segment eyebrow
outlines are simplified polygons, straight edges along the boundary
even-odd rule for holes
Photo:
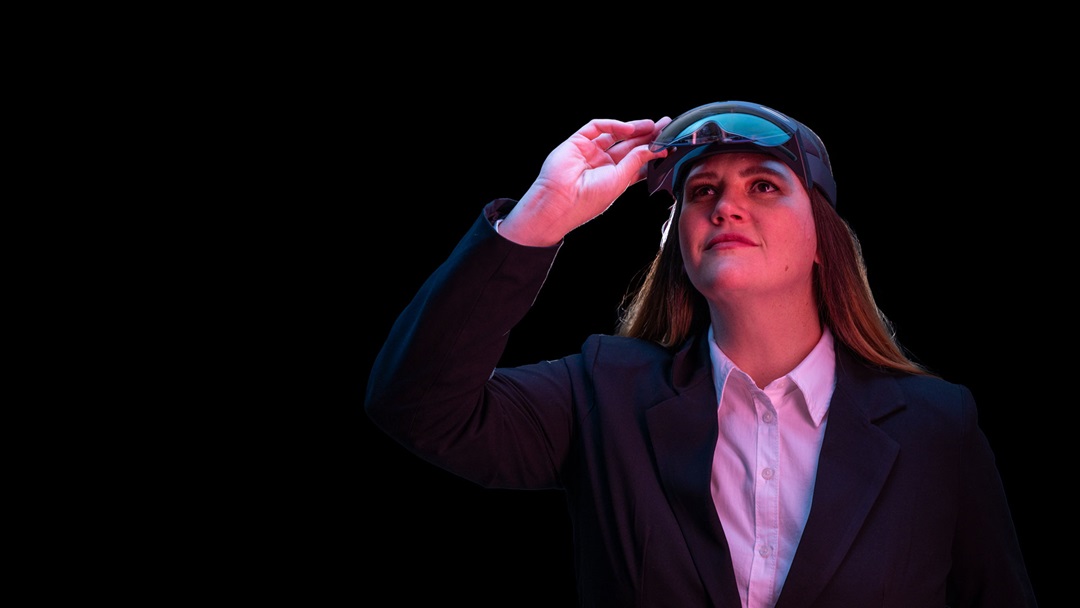
[[[739,172],[740,177],[747,177],[759,174],[768,174],[783,179],[787,179],[787,174],[781,171],[774,169],[763,164],[755,164],[744,169]]]
[[[755,163],[739,171],[738,176],[741,178],[746,178],[762,174],[772,176],[779,179],[788,180],[789,176],[785,173],[781,171],[760,163]],[[687,183],[700,179],[715,178],[716,172],[708,169],[687,177]]]

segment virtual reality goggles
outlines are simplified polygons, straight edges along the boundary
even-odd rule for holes
[[[836,206],[836,187],[826,149],[820,138],[803,124],[777,111],[762,105],[743,101],[726,101],[703,105],[682,114],[665,127],[649,148],[653,151],[669,149],[667,157],[650,161],[647,174],[647,183],[649,195],[664,190],[676,198],[687,170],[696,160],[719,153],[734,152],[754,152],[768,154],[784,162],[801,178],[808,192],[816,185],[832,205]]]

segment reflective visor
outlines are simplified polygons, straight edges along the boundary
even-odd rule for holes
[[[739,113],[729,113],[705,117],[687,126],[668,140],[659,138],[650,145],[650,150],[656,152],[670,147],[695,146],[713,143],[751,143],[759,146],[770,147],[784,144],[792,138],[793,133],[786,131],[776,124],[758,116]]]
[[[668,150],[666,157],[650,161],[647,179],[650,195],[663,190],[676,197],[686,170],[701,158],[724,152],[758,152],[771,155],[787,164],[800,178],[808,191],[816,185],[834,207],[836,199],[836,187],[828,157],[822,142],[808,127],[775,110],[759,104],[740,101],[726,101],[699,106],[679,116],[666,126],[649,148],[653,152]]]

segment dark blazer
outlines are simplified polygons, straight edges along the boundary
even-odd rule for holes
[[[493,201],[398,318],[371,371],[364,407],[375,424],[423,459],[488,488],[564,489],[570,511],[580,603],[587,607],[740,607],[728,546],[710,494],[711,464],[717,436],[717,400],[705,336],[696,336],[675,352],[646,341],[603,335],[589,336],[578,354],[515,368],[497,368],[510,331],[530,309],[559,248],[524,248],[498,236],[490,223],[514,202]],[[968,388],[934,378],[888,373],[869,367],[837,341],[837,385],[830,406],[810,516],[776,607],[1036,607],[992,450],[977,423],[976,405]]]

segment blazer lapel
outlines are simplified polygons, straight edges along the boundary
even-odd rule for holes
[[[676,356],[673,382],[678,395],[654,406],[645,412],[660,479],[703,583],[716,606],[736,608],[741,605],[728,545],[710,493],[713,454],[718,434],[717,399],[705,350],[705,365],[700,359],[702,342],[698,340]]]
[[[879,417],[902,406],[902,395],[895,383],[888,377],[874,374],[837,345],[837,385],[830,405],[810,514],[779,599],[776,608],[794,608],[811,605],[838,568],[881,490],[898,454],[898,446],[872,423]]]

